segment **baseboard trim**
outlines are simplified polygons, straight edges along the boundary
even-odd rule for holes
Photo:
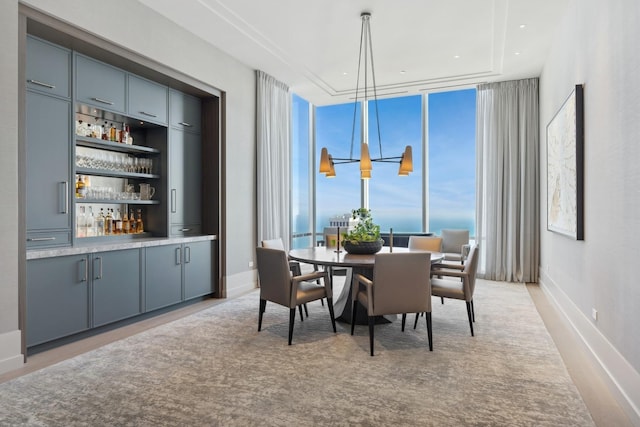
[[[0,334],[0,374],[20,368],[24,363],[24,357],[21,353],[21,330],[17,330],[6,333]]]
[[[237,297],[247,292],[257,288],[257,270],[254,269],[233,275],[227,276],[225,277],[226,282],[227,298],[232,298]]]
[[[539,284],[542,290],[551,302],[565,318],[569,325],[581,339],[583,343],[608,376],[618,393],[618,400],[634,425],[640,425],[640,375],[596,327],[588,317],[581,311],[558,285],[541,269]]]

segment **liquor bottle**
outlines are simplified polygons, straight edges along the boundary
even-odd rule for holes
[[[113,123],[110,124],[109,135],[109,140],[115,142],[116,140],[116,129]]]
[[[78,178],[75,185],[76,198],[85,198],[86,194],[86,187],[83,176],[78,174]]]
[[[104,221],[104,233],[105,235],[109,235],[113,234],[113,217],[111,213],[111,210],[107,209],[107,214]]]
[[[136,232],[139,233],[143,233],[144,231],[144,227],[143,222],[141,209],[138,209],[138,216],[136,222]]]
[[[104,124],[102,127],[102,134],[101,139],[104,140],[109,140],[109,130],[107,121],[105,119]]]
[[[95,219],[91,206],[89,206],[88,209],[89,212],[86,221],[86,227],[87,229],[86,234],[88,237],[91,236],[96,236]]]
[[[124,215],[122,221],[122,233],[125,234],[129,234],[130,232],[130,223],[126,209],[125,208]]]
[[[121,219],[120,209],[118,208],[114,216],[114,234],[122,234],[123,228],[122,217]]]
[[[105,220],[104,211],[102,207],[96,219],[95,225],[96,231],[96,236],[100,236],[104,235]]]
[[[134,234],[137,233],[137,224],[134,216],[133,209],[131,209],[130,212],[129,220],[130,224],[130,234]]]
[[[85,230],[86,232],[86,223],[85,208],[84,206],[80,206],[77,217],[76,218],[76,236],[79,238],[86,237]]]

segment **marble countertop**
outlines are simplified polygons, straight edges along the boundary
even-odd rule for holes
[[[111,242],[98,242],[84,243],[82,242],[70,247],[46,248],[42,249],[33,249],[26,252],[26,260],[72,255],[112,251],[119,250],[176,244],[213,240],[217,240],[217,235],[200,235],[202,236],[141,238],[132,240],[123,240]]]

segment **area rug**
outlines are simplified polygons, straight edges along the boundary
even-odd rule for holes
[[[524,286],[479,280],[475,297],[475,337],[471,337],[464,302],[433,300],[433,352],[429,352],[424,317],[414,331],[412,321],[405,332],[401,332],[400,321],[376,326],[375,357],[370,357],[367,326],[357,326],[355,336],[349,335],[349,326],[338,322],[338,332],[333,334],[327,310],[318,301],[308,305],[310,315],[302,323],[297,316],[292,346],[287,345],[288,309],[268,303],[261,332],[257,332],[258,296],[256,291],[13,380],[0,385],[0,426],[418,426],[590,426],[594,424]]]

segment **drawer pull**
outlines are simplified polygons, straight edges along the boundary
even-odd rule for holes
[[[102,98],[93,97],[92,100],[97,102],[109,105],[114,105],[114,102],[108,100],[100,99]]]
[[[32,242],[51,241],[56,240],[56,237],[42,237],[40,238],[28,238],[27,241]]]
[[[157,116],[157,115],[143,111],[140,111],[140,114],[150,117],[156,118]]]
[[[50,89],[55,89],[55,85],[52,85],[47,83],[32,79],[28,79],[27,82],[33,84],[44,87]]]
[[[191,228],[181,228],[180,231],[182,232],[186,232],[191,231]]]
[[[189,123],[185,122],[179,122],[180,125],[187,127],[192,127],[193,125]]]

